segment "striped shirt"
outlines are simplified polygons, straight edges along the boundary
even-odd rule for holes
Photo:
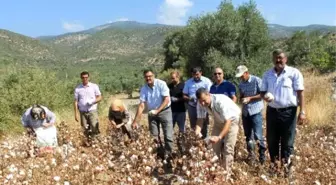
[[[232,101],[228,96],[221,94],[210,94],[211,98],[211,102],[210,107],[205,107],[200,105],[200,103],[197,103],[197,118],[206,118],[207,113],[212,113],[216,122],[219,122],[224,123],[228,120],[235,120],[239,119],[241,111],[237,104]]]
[[[252,75],[251,74],[248,80],[249,81],[242,81],[239,85],[239,89],[240,93],[244,96],[241,97],[248,97],[255,96],[259,94],[260,94],[260,89],[262,84],[262,80],[259,77]],[[262,111],[263,107],[263,103],[262,99],[258,99],[260,100],[251,100],[248,104],[244,104],[243,107],[243,116],[252,115],[256,114]]]
[[[281,74],[278,76],[276,72],[273,68],[264,73],[262,83],[261,92],[269,92],[274,95],[274,100],[268,104],[270,107],[277,108],[285,108],[299,105],[298,104],[297,91],[300,90],[304,90],[304,81],[302,73],[298,69],[289,66],[285,66],[285,67]]]
[[[185,82],[185,85],[183,90],[183,94],[185,94],[192,98],[196,99],[196,91],[200,88],[202,87],[207,89],[209,91],[212,84],[211,80],[210,79],[203,76],[201,76],[200,80],[196,82],[193,78],[191,78]],[[189,101],[188,104],[194,107],[196,107],[196,102],[193,102]]]

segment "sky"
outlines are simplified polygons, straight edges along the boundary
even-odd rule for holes
[[[1,2],[0,11],[0,29],[5,29],[33,37],[49,35],[56,35],[71,32],[80,31],[104,24],[117,21],[125,21],[129,20],[147,23],[159,23],[173,25],[185,25],[189,17],[199,15],[203,13],[215,11],[222,0],[7,0]],[[259,9],[268,22],[278,24],[289,26],[303,26],[311,24],[315,24],[336,25],[336,0],[284,0],[280,1],[270,0],[255,0]],[[231,0],[236,7],[249,0]]]

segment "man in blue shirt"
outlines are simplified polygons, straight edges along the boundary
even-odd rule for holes
[[[170,107],[171,103],[169,89],[166,83],[160,79],[156,79],[152,70],[145,70],[143,74],[146,81],[146,84],[142,86],[140,93],[140,101],[135,118],[132,124],[132,127],[135,128],[137,127],[137,123],[140,121],[142,113],[145,107],[145,102],[148,108],[148,115],[149,129],[151,134],[154,138],[154,142],[159,144],[161,140],[160,139],[160,125],[161,125],[164,133],[165,151],[164,153],[169,156],[171,154],[173,146],[173,133],[172,112]]]
[[[286,53],[280,49],[272,51],[274,67],[265,72],[263,76],[261,90],[261,97],[268,102],[266,113],[266,138],[271,161],[271,168],[274,173],[277,173],[279,167],[277,161],[281,160],[283,167],[285,167],[285,176],[291,176],[291,168],[292,164],[289,157],[293,154],[296,131],[297,120],[299,124],[303,124],[305,119],[304,102],[304,81],[302,73],[296,68],[288,66]],[[299,109],[299,115],[297,115],[298,107]],[[281,147],[279,148],[280,143]]]
[[[248,161],[249,163],[253,163],[255,159],[254,148],[254,140],[258,140],[259,150],[259,161],[262,165],[265,161],[265,154],[266,148],[265,141],[263,136],[263,132],[262,123],[263,123],[262,112],[264,106],[263,101],[260,95],[260,91],[262,83],[262,80],[258,77],[250,74],[247,67],[243,65],[237,67],[236,72],[236,77],[241,78],[241,82],[239,85],[240,99],[243,104],[242,116],[243,124],[244,131],[246,139],[248,154],[249,152]]]
[[[208,90],[210,90],[210,88],[212,84],[211,80],[203,76],[202,75],[202,71],[200,67],[196,67],[192,69],[192,75],[193,77],[186,81],[185,84],[183,91],[185,101],[189,102],[188,103],[188,112],[190,123],[192,129],[195,129],[196,125],[197,117],[197,108],[196,110],[197,102],[196,91],[200,88],[204,88]],[[207,131],[209,122],[209,119],[208,114],[204,120],[205,121],[201,132],[204,139],[207,135]]]
[[[210,91],[211,94],[223,94],[227,96],[233,100],[236,104],[237,99],[236,96],[236,89],[234,85],[231,82],[224,80],[224,74],[222,69],[218,67],[218,68],[215,69],[214,73],[214,77],[215,83],[211,86]]]

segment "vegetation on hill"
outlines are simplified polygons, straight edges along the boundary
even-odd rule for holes
[[[252,1],[235,8],[231,1],[223,1],[219,7],[217,12],[207,14],[190,19],[186,27],[169,35],[164,42],[165,69],[176,68],[187,72],[192,66],[201,66],[206,76],[211,76],[212,72],[215,67],[221,67],[224,69],[226,78],[234,81],[233,75],[237,66],[242,64],[246,65],[252,73],[261,76],[264,71],[272,65],[271,52],[274,48],[282,48],[288,52],[289,60],[288,65],[301,66],[315,68],[322,71],[331,71],[335,70],[335,54],[336,50],[334,33],[323,34],[317,31],[307,33],[304,31],[295,32],[293,36],[287,39],[276,39],[269,37],[269,30],[265,20],[257,8],[256,4]]]

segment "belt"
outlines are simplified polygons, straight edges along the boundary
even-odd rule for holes
[[[170,108],[172,106],[169,106],[165,108],[160,111],[161,112],[162,112]]]
[[[270,106],[267,107],[278,112],[280,112],[295,108],[297,107],[294,106],[282,108],[274,108]]]
[[[89,111],[78,111],[81,113],[88,113],[96,111],[97,110],[93,110]]]

